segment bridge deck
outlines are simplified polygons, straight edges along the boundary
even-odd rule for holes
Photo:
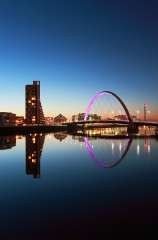
[[[65,123],[65,125],[79,125],[92,124],[90,125],[95,124],[118,124],[127,125],[125,126],[129,125],[129,121],[119,120],[100,120],[98,121],[83,121],[73,122]],[[141,121],[140,121],[135,121],[132,123],[138,126],[149,126],[158,127],[158,122]]]

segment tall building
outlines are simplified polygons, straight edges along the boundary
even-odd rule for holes
[[[44,124],[45,122],[44,114],[43,112],[41,103],[40,98],[40,81],[33,81],[33,84],[31,85],[26,85],[25,90],[25,96],[26,114],[26,124]]]

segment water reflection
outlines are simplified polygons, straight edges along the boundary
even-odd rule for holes
[[[67,133],[63,132],[56,132],[58,133],[54,133],[54,137],[61,142],[62,141],[65,139],[66,139],[67,135]]]
[[[132,144],[133,138],[131,137],[117,138],[109,137],[111,138],[104,137],[106,138],[100,137],[84,137],[79,135],[77,136],[72,136],[72,140],[77,140],[83,146],[84,146],[90,157],[90,158],[94,160],[99,167],[106,168],[112,168],[118,165],[125,158],[129,151]],[[25,146],[26,148],[26,174],[31,175],[35,178],[40,178],[40,160],[42,152],[45,139],[45,134],[40,134],[35,133],[31,134],[25,136],[26,142]],[[140,143],[139,138],[137,138],[135,147],[134,151],[137,156],[140,156],[143,152],[151,155],[151,138],[147,137],[143,137],[144,142],[141,146]],[[21,136],[0,136],[0,150],[10,149],[16,146],[16,139],[20,140],[24,137]],[[60,142],[64,140],[68,135],[64,132],[58,132],[47,136],[51,140],[53,145],[54,138],[60,141]],[[69,140],[68,143],[69,145]]]
[[[144,141],[143,148],[142,152],[149,154],[151,153],[151,139],[147,137],[144,137]],[[138,141],[136,148],[136,153],[138,157],[141,153],[140,144]]]
[[[16,146],[16,136],[0,136],[0,150],[5,150],[10,149]]]
[[[150,147],[150,139],[149,138],[145,138],[144,141],[144,151],[148,153],[150,153],[151,148]]]
[[[31,134],[26,136],[26,174],[29,175],[33,175],[34,178],[39,178],[40,176],[40,160],[43,147],[45,138],[45,135],[41,134]]]
[[[118,165],[121,161],[125,158],[129,151],[133,141],[133,137],[126,139],[127,138],[117,139],[112,139],[104,138],[100,143],[99,140],[101,139],[93,137],[89,138],[88,137],[84,137],[84,145],[90,157],[95,161],[98,166],[105,168],[111,168]],[[136,145],[136,153],[138,157],[141,153],[141,151],[148,154],[151,154],[151,138],[147,137],[142,138],[144,142],[143,147],[141,150],[139,138],[136,140],[138,141]],[[102,152],[98,151],[102,148]],[[110,151],[110,147],[111,145],[111,149]],[[111,151],[111,155],[109,154]],[[112,160],[110,160],[111,158],[112,156]],[[78,140],[81,141],[81,139]]]
[[[115,142],[115,144],[112,140],[111,145],[112,156],[115,158],[110,161],[109,163],[109,156],[106,160],[106,162],[104,158],[108,155],[107,154],[103,156],[102,160],[100,156],[101,154],[97,157],[96,153],[95,155],[94,145],[90,144],[90,143],[87,137],[84,137],[84,144],[87,151],[89,155],[96,163],[99,167],[106,168],[111,168],[116,166],[124,159],[128,152],[132,143],[133,138],[126,139],[127,144],[122,144],[122,142]],[[117,144],[118,146],[119,152],[120,154],[114,152]],[[108,141],[109,143],[109,140]]]

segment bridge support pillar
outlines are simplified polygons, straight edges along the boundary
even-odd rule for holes
[[[127,130],[128,134],[137,134],[139,132],[139,128],[138,125],[134,124],[130,124],[130,126],[129,124]]]

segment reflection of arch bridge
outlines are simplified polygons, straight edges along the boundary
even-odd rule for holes
[[[131,138],[128,139],[127,145],[122,155],[118,159],[114,159],[111,163],[102,162],[99,158],[98,160],[95,154],[92,146],[89,142],[88,138],[86,137],[84,137],[84,144],[87,151],[90,157],[96,162],[99,167],[106,168],[112,168],[116,166],[124,159],[128,152],[131,146],[132,142],[133,139]]]
[[[72,130],[72,131],[85,126],[91,128],[108,127],[112,127],[116,126],[118,127],[127,126],[128,133],[138,133],[138,127],[141,126],[153,126],[158,127],[158,123],[157,122],[139,121],[133,121],[133,120],[127,107],[123,100],[116,94],[114,92],[108,91],[100,91],[102,92],[98,92],[95,96],[94,95],[91,99],[85,112],[83,121],[72,122],[68,123],[67,124],[70,130]],[[101,120],[89,121],[88,118],[90,112],[96,100],[102,96],[104,95],[111,95],[115,98],[116,98],[123,108],[127,116],[127,120],[126,121],[122,120]]]

